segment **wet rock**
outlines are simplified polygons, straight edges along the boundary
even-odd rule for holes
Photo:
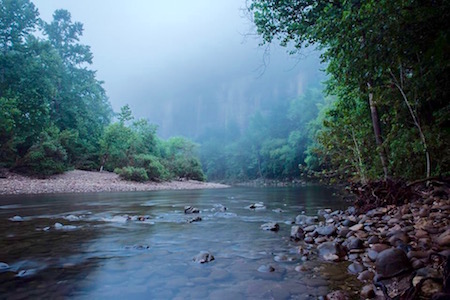
[[[20,216],[17,215],[8,219],[11,221],[16,222],[21,222],[25,220]]]
[[[186,214],[190,214],[199,213],[200,211],[199,209],[192,206],[185,206],[184,209],[184,213]]]
[[[313,241],[317,244],[320,244],[328,240],[327,239],[327,238],[323,236],[317,238]]]
[[[60,223],[55,223],[54,226],[55,229],[60,230],[73,230],[77,228],[76,226],[72,225],[64,225]]]
[[[275,270],[275,268],[269,265],[261,265],[257,270],[260,272],[265,273],[274,272]]]
[[[281,208],[278,208],[271,210],[276,213],[280,213],[284,212]]]
[[[2,272],[6,271],[10,269],[10,266],[7,264],[3,262],[0,262],[0,272]]]
[[[372,281],[375,275],[372,271],[366,270],[364,271],[363,271],[358,275],[357,279],[363,282],[367,282]]]
[[[261,225],[261,229],[263,230],[270,231],[275,231],[275,232],[279,230],[280,228],[279,224],[275,222],[267,222],[269,223],[264,223],[266,224]]]
[[[259,203],[255,203],[251,204],[245,208],[252,210],[262,210],[266,209],[266,207],[263,202],[257,202]]]
[[[316,228],[316,232],[320,235],[325,236],[331,236],[336,234],[336,227],[333,225],[327,225],[329,226],[320,227]]]
[[[64,217],[65,220],[72,221],[79,221],[80,219],[80,217],[73,215],[68,215]]]
[[[392,234],[388,234],[389,238],[389,240],[388,240],[391,245],[395,247],[401,244],[407,244],[411,241],[410,240],[409,236],[405,233],[401,231],[397,231],[399,232],[395,232]]]
[[[411,265],[409,261],[405,252],[399,249],[395,248],[391,248],[380,252],[375,262],[377,274],[382,278],[391,278],[411,269]]]
[[[202,263],[207,263],[212,261],[215,259],[213,255],[207,251],[201,251],[200,253],[196,255],[193,259],[194,262],[204,264]]]
[[[296,225],[295,225],[291,227],[291,229],[290,238],[295,241],[298,241],[304,239],[305,235],[304,231],[303,230],[300,226]]]
[[[189,218],[187,221],[187,223],[199,222],[202,221],[202,218],[198,216],[197,217]]]
[[[299,225],[312,225],[318,222],[318,217],[316,216],[314,216],[298,215],[295,220],[295,223]]]
[[[347,269],[349,273],[354,274],[354,275],[359,274],[364,271],[364,266],[362,264],[355,262],[351,264],[350,264]]]
[[[333,242],[326,242],[324,243],[323,243],[318,246],[319,256],[326,260],[333,261],[339,260],[343,258],[346,254],[346,252],[344,248],[339,243]]]
[[[371,299],[375,297],[376,296],[373,285],[366,285],[361,289],[360,296],[363,299]]]

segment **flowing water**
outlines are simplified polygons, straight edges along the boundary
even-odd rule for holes
[[[327,263],[314,259],[303,261],[297,251],[298,244],[289,240],[291,223],[299,213],[315,215],[320,208],[344,209],[347,204],[335,197],[332,190],[318,186],[289,188],[238,188],[203,190],[84,194],[0,196],[0,261],[9,265],[0,265],[0,299],[7,299],[199,299],[314,299],[334,289],[356,287],[355,279],[347,274],[346,263]],[[215,257],[214,261],[202,265],[192,260],[201,251],[208,251]],[[278,232],[264,231],[259,227],[270,220],[281,224]],[[183,212],[186,205],[191,205],[199,209],[201,213],[188,215]],[[263,202],[267,209],[251,210],[245,207],[256,202]],[[274,267],[275,272],[260,272],[262,264]],[[191,223],[186,221],[199,215],[203,220]],[[302,271],[294,270],[301,264]]]

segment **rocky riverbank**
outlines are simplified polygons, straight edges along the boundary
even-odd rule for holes
[[[363,214],[358,214],[354,208],[343,211],[332,211],[327,209],[319,211],[319,217],[302,215],[298,215],[291,230],[291,239],[298,243],[298,251],[304,253],[304,260],[308,260],[313,255],[318,255],[320,259],[333,262],[349,260],[348,272],[355,275],[363,283],[359,298],[367,299],[450,299],[450,187],[441,187],[422,191],[418,200],[400,206],[392,205],[374,208]],[[347,299],[359,296],[345,291],[336,291],[327,295],[326,299]]]
[[[190,180],[181,181],[159,182],[161,183],[151,182],[141,183],[122,180],[117,174],[109,172],[94,172],[77,170],[73,170],[59,175],[55,175],[45,179],[40,179],[27,177],[5,171],[2,172],[2,178],[0,178],[0,195],[13,194],[32,194],[55,193],[75,193],[108,192],[137,191],[170,190],[197,189],[216,188],[224,188],[228,186],[222,184],[202,182]]]

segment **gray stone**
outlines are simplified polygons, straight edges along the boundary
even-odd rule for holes
[[[275,232],[279,230],[280,228],[279,224],[275,222],[267,222],[269,223],[264,223],[266,224],[261,225],[261,229],[263,230],[270,231],[275,231]]]
[[[377,274],[383,278],[391,278],[411,269],[411,265],[409,261],[405,252],[397,248],[391,248],[383,251],[379,253],[375,263]]]
[[[298,241],[304,239],[305,235],[303,230],[300,226],[296,225],[295,225],[291,227],[291,231],[290,236],[292,240]]]
[[[295,220],[295,223],[301,225],[312,225],[318,222],[318,217],[316,216],[314,216],[298,215]]]
[[[364,271],[364,266],[359,263],[355,262],[351,264],[350,264],[347,269],[350,272],[348,273],[355,274],[353,275],[359,274]]]
[[[187,214],[199,213],[200,211],[199,209],[192,206],[185,206],[184,209],[184,213]]]
[[[320,227],[316,228],[316,232],[320,235],[325,236],[331,236],[336,234],[336,227],[333,225],[327,225],[329,226]]]
[[[199,263],[207,263],[212,261],[215,259],[213,255],[207,251],[201,251],[200,253],[196,255],[193,259],[194,262]]]
[[[335,242],[327,242],[323,243],[318,246],[319,256],[327,260],[329,260],[326,258],[329,258],[334,255],[335,256],[339,259],[343,258],[346,254],[345,249],[339,244]]]
[[[257,270],[260,272],[264,273],[273,272],[275,271],[275,268],[269,265],[261,265]]]

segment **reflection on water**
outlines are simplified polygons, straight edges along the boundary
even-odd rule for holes
[[[0,296],[10,299],[36,298],[128,299],[313,299],[334,288],[358,284],[346,274],[345,264],[328,264],[314,260],[302,262],[294,250],[296,244],[289,240],[290,224],[298,213],[316,214],[318,208],[342,209],[346,205],[333,197],[331,190],[316,186],[293,188],[235,188],[216,190],[137,192],[129,193],[74,194],[23,196],[3,196],[0,201],[0,262],[8,264],[9,268],[0,269]],[[191,259],[202,250],[210,251],[216,258],[212,263],[198,265]],[[184,214],[184,205],[191,205],[200,209],[201,222],[187,223],[192,216]],[[260,229],[260,225],[270,221],[279,222],[280,232],[268,232]],[[244,208],[254,202],[263,202],[268,209],[255,211]],[[276,270],[268,274],[257,270],[263,265],[272,265]],[[277,257],[288,256],[288,262],[277,262]],[[301,272],[294,271],[297,265],[304,265]],[[219,204],[226,206],[225,212]]]

